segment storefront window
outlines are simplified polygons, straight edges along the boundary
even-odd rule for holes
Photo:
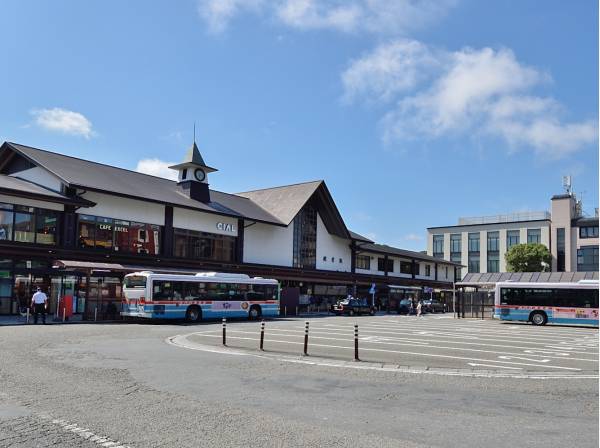
[[[93,248],[95,245],[95,225],[96,227],[95,217],[91,216],[83,215],[79,215],[78,232],[78,243],[80,248]]]
[[[0,240],[12,240],[13,220],[14,215],[12,211],[12,205],[8,204],[0,203]]]
[[[35,236],[33,229],[34,229],[34,215],[29,213],[22,213],[18,212],[20,213],[15,213],[14,236],[14,240],[20,242],[26,242],[33,243]]]
[[[132,222],[130,228],[129,237],[130,235],[130,244],[131,252],[138,253],[150,254],[154,255],[160,253],[160,227],[156,225]]]
[[[179,229],[175,229],[174,234],[174,255],[177,257],[187,257],[188,251],[188,234],[186,230]]]
[[[199,259],[207,259],[219,261],[233,261],[235,254],[235,246],[236,238],[234,237],[203,232],[181,229],[174,229],[174,254],[178,257],[187,257]]]
[[[113,245],[113,219],[97,217],[96,231],[95,240],[95,247],[98,248],[108,249],[112,249]]]
[[[127,221],[118,220],[114,220],[114,250],[121,252],[131,252],[130,242],[130,223]]]
[[[52,245],[56,244],[57,240],[58,216],[56,212],[46,211],[39,210],[36,216],[36,242],[39,244],[43,244]]]

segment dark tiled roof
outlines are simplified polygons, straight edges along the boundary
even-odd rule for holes
[[[526,282],[534,283],[543,282],[563,283],[568,282],[577,282],[580,280],[598,280],[599,276],[599,272],[551,272],[533,273],[529,272],[521,273],[511,273],[467,273],[460,283],[464,285],[493,284],[501,281]]]
[[[360,242],[373,243],[375,242],[355,232],[349,230],[350,235],[352,239]]]
[[[456,266],[462,266],[462,264],[426,255],[420,252],[411,251],[380,244],[363,244],[360,248],[361,251],[370,251],[408,258],[414,258],[415,260],[428,261],[443,264],[448,264]]]
[[[211,190],[211,203],[207,204],[193,200],[180,191],[175,181],[81,159],[13,143],[6,144],[38,165],[43,167],[57,176],[70,186],[110,193],[195,209],[207,212],[246,218],[259,221],[282,225],[281,221],[255,203],[244,197]]]
[[[237,193],[237,195],[250,199],[255,203],[262,207],[286,225],[289,225],[300,210],[324,182],[321,180],[258,190]]]
[[[71,198],[52,190],[43,187],[28,181],[12,176],[0,175],[0,192],[12,196],[37,196],[42,196],[52,202],[72,204],[77,204],[85,206],[92,206],[96,204],[84,199],[77,199]]]
[[[579,227],[586,226],[598,226],[599,222],[599,218],[597,217],[581,217],[572,220],[572,225]]]

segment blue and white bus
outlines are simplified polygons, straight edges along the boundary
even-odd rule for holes
[[[543,325],[547,323],[568,324],[578,324],[598,326],[599,320],[599,286],[598,281],[583,280],[576,283],[532,283],[500,282],[496,284],[495,295],[495,317],[501,320],[530,322],[535,325]]]
[[[276,280],[257,277],[252,278],[247,275],[211,272],[188,275],[163,274],[144,271],[127,274],[124,279],[124,301],[121,316],[163,319],[185,319],[190,322],[197,322],[203,319],[230,317],[245,317],[256,320],[262,316],[279,316],[280,285]]]

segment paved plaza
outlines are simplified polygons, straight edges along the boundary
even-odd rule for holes
[[[598,329],[505,324],[494,321],[456,320],[447,315],[429,315],[422,318],[388,315],[371,317],[317,317],[274,320],[265,322],[265,352],[258,351],[260,322],[227,321],[227,347],[222,347],[222,322],[216,321],[193,325],[166,323],[30,325],[0,327],[1,354],[0,373],[0,447],[199,447],[449,447],[560,446],[597,447],[598,443]],[[305,320],[310,321],[308,356],[302,356]],[[354,323],[359,324],[359,362],[354,362]]]

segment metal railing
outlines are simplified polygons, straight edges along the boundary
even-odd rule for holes
[[[485,216],[473,217],[460,217],[458,221],[458,225],[488,224],[493,223],[499,223],[514,222],[550,219],[552,215],[547,211],[529,211],[527,212],[518,212],[507,214]]]

